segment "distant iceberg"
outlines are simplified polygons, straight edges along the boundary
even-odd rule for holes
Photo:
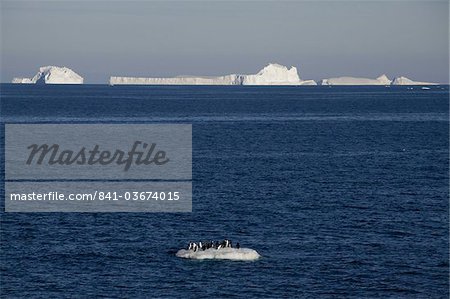
[[[375,79],[364,78],[352,77],[341,77],[325,79],[321,80],[321,85],[435,85],[438,83],[420,82],[411,80],[405,77],[397,77],[391,81],[386,75],[382,75]]]
[[[249,75],[233,74],[222,76],[211,77],[197,76],[182,76],[166,78],[155,78],[133,77],[120,77],[114,76],[110,77],[110,85],[317,85],[315,81],[311,80],[301,80],[298,75],[296,67],[292,67],[289,69],[285,66],[277,64],[269,64],[256,74]]]
[[[28,78],[23,78],[15,77],[17,78],[13,78],[12,83],[27,84],[33,84],[36,82],[32,82],[32,79]]]
[[[269,64],[261,70],[257,74],[251,75],[242,75],[242,85],[317,85],[315,81],[311,80],[301,80],[298,75],[297,68],[293,66],[289,69],[285,66],[277,64]]]
[[[169,78],[156,78],[134,77],[110,77],[110,85],[241,85],[241,78],[237,75],[229,75],[225,76],[211,77],[202,76],[204,77],[185,76],[181,76]]]
[[[45,67],[40,67],[38,73],[32,78],[14,78],[11,83],[34,84],[83,84],[84,79],[79,75],[72,70],[66,67],[48,66],[43,66]]]
[[[384,74],[375,79],[364,78],[352,77],[341,77],[325,79],[322,80],[321,85],[390,85],[391,81],[391,80]]]
[[[438,85],[437,83],[423,82],[418,81],[414,81],[405,77],[401,76],[400,77],[396,77],[392,82],[391,84],[394,85]]]

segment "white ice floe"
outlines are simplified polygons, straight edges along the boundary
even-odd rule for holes
[[[212,248],[204,250],[197,250],[197,251],[182,249],[177,252],[176,256],[181,258],[196,259],[200,260],[207,259],[233,260],[242,261],[246,261],[257,260],[260,256],[257,251],[247,248],[239,248],[241,249],[233,248],[223,248],[219,249]]]
[[[14,78],[11,83],[34,84],[83,84],[84,79],[79,75],[72,70],[66,67],[48,66],[40,67],[40,68],[37,74],[32,78]]]
[[[287,67],[277,64],[269,64],[256,74],[250,75],[233,74],[222,76],[211,77],[199,76],[182,76],[166,78],[125,77],[120,77],[114,76],[110,77],[110,85],[316,85],[316,82],[312,80],[301,80],[298,75],[296,67],[287,68]]]

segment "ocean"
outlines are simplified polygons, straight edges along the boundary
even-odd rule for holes
[[[3,199],[1,217],[1,278],[0,293],[3,298],[74,298],[188,298],[192,297],[245,298],[449,298],[449,86],[433,86],[428,91],[417,87],[363,87],[137,86],[84,85],[80,86],[47,86],[2,84],[0,88],[2,121],[1,140],[4,145],[4,123],[192,123],[193,137],[193,213],[5,213]],[[259,251],[262,257],[255,261],[190,260],[177,258],[174,254],[190,241],[225,239]],[[4,182],[4,164],[2,159],[2,178]],[[0,192],[4,199],[4,183]]]

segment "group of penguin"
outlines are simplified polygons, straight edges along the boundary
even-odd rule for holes
[[[204,242],[205,243],[199,242],[198,244],[194,242],[190,242],[188,246],[188,250],[192,250],[195,252],[201,250],[203,251],[207,249],[213,248],[218,250],[222,248],[233,248],[231,240],[226,239],[220,242],[218,241],[214,241]],[[238,249],[240,248],[240,244],[238,243],[237,242],[235,248]]]

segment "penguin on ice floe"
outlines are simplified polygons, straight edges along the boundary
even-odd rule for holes
[[[225,247],[230,247],[231,248],[232,247],[232,243],[231,240],[226,239],[225,242]]]
[[[189,244],[187,250],[192,250],[195,252],[199,250],[205,251],[206,250],[212,248],[216,249],[229,248],[233,248],[232,241],[227,239],[220,241],[209,241],[202,243],[201,240],[198,244],[195,242],[189,242]],[[236,247],[238,249],[240,248],[240,244],[238,243],[237,242]]]

